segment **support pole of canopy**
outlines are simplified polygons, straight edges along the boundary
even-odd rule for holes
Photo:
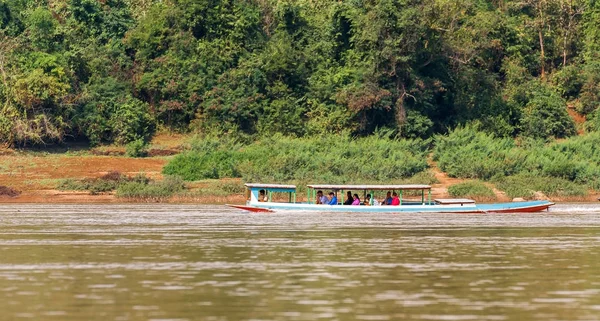
[[[428,205],[431,205],[431,189],[429,189],[428,196]]]
[[[402,189],[399,191],[400,195],[400,205],[402,205],[403,201],[403,191]]]
[[[422,199],[421,200],[423,205],[425,205],[424,202],[424,190],[422,190]]]

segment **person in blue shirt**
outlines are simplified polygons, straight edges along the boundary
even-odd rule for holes
[[[388,191],[385,199],[383,200],[382,205],[392,205],[392,197],[391,192]]]
[[[337,203],[337,198],[334,192],[330,192],[329,194],[330,200],[328,204],[331,205],[337,205],[338,201]]]

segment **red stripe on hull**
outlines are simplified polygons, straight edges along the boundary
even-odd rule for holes
[[[253,207],[254,206],[238,205],[226,204],[226,205],[231,207],[248,211],[253,212],[275,212],[269,209]]]
[[[522,213],[539,212],[545,210],[547,210],[550,206],[554,205],[552,202],[551,204],[547,204],[536,206],[527,207],[521,208],[507,209],[503,209],[487,211],[489,213]]]

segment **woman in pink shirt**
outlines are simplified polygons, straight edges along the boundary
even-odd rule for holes
[[[354,199],[352,205],[359,205],[361,204],[358,194],[354,194],[354,198],[353,196]]]
[[[397,193],[395,192],[391,195],[393,196],[392,199],[391,205],[396,206],[400,205],[400,200]]]

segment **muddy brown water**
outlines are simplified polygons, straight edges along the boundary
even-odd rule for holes
[[[575,204],[554,206],[550,212],[534,214],[371,214],[316,213],[250,214],[220,206],[159,205],[26,205],[0,205],[0,320],[178,320],[586,320],[600,320],[600,204]]]

